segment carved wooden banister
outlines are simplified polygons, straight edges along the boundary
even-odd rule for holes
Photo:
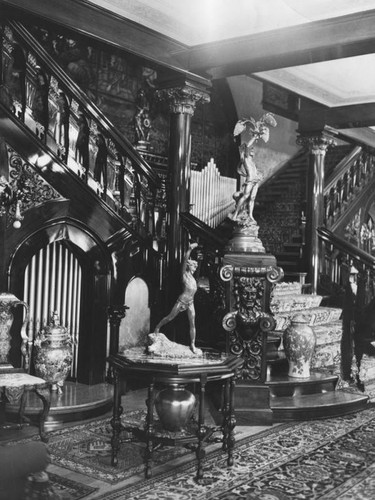
[[[331,245],[334,249],[342,255],[346,255],[358,269],[359,270],[367,268],[375,271],[375,257],[354,245],[355,244],[350,243],[343,238],[335,234],[331,231],[325,228],[318,228],[317,230],[320,240],[327,246]]]
[[[320,279],[321,293],[333,295],[332,300],[339,300],[339,306],[344,291],[348,284],[349,278],[349,274],[355,269],[358,284],[357,303],[357,307],[364,307],[375,295],[375,257],[325,228],[318,228],[317,231],[321,246],[320,275]]]
[[[324,190],[325,226],[333,231],[337,228],[353,205],[358,203],[359,198],[364,195],[369,187],[370,182],[374,177],[375,173],[374,160],[374,155],[364,152],[360,146],[356,146],[351,153],[344,158],[337,166],[325,185]]]
[[[135,230],[147,235],[153,236],[156,192],[161,189],[159,177],[148,164],[127,138],[121,135],[107,118],[87,96],[65,73],[46,51],[20,23],[9,20],[2,30],[2,62],[0,86],[0,99],[3,105],[43,143],[50,150],[77,176],[111,208],[117,212]],[[25,67],[24,74],[18,70],[18,88],[12,87],[12,52],[17,44],[25,58]]]
[[[195,238],[202,242],[208,247],[212,248],[219,251],[221,253],[227,243],[229,238],[220,235],[217,230],[212,229],[211,227],[193,215],[188,213],[181,213],[181,220],[183,225],[188,232]]]
[[[340,301],[336,304],[343,308],[342,322],[341,355],[341,373],[344,380],[352,382],[355,378],[359,389],[364,390],[364,385],[361,379],[361,364],[364,353],[373,356],[375,352],[372,342],[373,323],[375,302],[375,257],[324,228],[318,228],[318,234],[323,246],[323,253],[325,257],[325,265],[321,272],[331,286],[330,292],[335,291],[336,297]],[[353,372],[353,360],[357,364],[356,368]]]
[[[88,114],[99,121],[104,131],[113,136],[114,140],[119,143],[125,154],[134,164],[134,168],[141,174],[148,178],[151,183],[158,184],[159,182],[158,176],[151,168],[127,138],[118,132],[116,128],[93,102],[87,96],[78,86],[61,68],[41,45],[35,39],[21,23],[9,20],[8,24],[27,49],[35,53],[39,60],[58,81],[61,86],[63,91],[67,91],[73,97],[84,107]]]

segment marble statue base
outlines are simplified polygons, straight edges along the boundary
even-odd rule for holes
[[[193,358],[202,357],[203,353],[201,349],[196,348],[194,352],[187,346],[171,341],[162,333],[149,333],[148,338],[147,353],[155,356],[159,356],[165,358],[171,358],[175,359],[178,358]]]

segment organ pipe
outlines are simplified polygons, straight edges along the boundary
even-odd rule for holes
[[[77,372],[79,331],[81,299],[82,271],[77,259],[71,250],[67,248],[60,242],[53,242],[33,256],[25,269],[24,286],[24,301],[29,304],[30,314],[28,329],[29,340],[33,340],[38,332],[49,322],[51,313],[55,310],[59,314],[61,325],[69,329],[73,342],[73,360],[71,376],[76,378]]]
[[[191,213],[196,217],[208,225],[214,228],[220,224],[235,207],[233,195],[236,191],[237,182],[236,179],[223,176],[222,177],[212,158],[205,167],[200,171],[191,171]]]

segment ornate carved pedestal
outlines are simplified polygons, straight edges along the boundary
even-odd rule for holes
[[[228,252],[224,257],[220,275],[226,286],[226,310],[228,311],[223,320],[223,327],[228,332],[227,343],[227,352],[243,359],[243,364],[240,376],[236,383],[235,396],[235,405],[237,414],[242,414],[248,423],[272,424],[272,412],[269,399],[269,388],[265,384],[267,367],[266,362],[267,334],[275,329],[275,321],[269,310],[270,298],[274,284],[282,278],[283,274],[282,269],[276,266],[276,258],[272,255],[263,253],[247,252],[232,252],[229,245]]]

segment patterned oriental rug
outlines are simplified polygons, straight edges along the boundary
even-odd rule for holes
[[[165,473],[157,477],[129,487],[114,489],[94,498],[98,500],[217,500],[300,500],[309,499],[344,500],[371,500],[375,498],[375,408],[373,407],[356,414],[339,418],[279,425],[252,437],[245,438],[237,443],[235,454],[235,465],[229,469],[220,450],[209,455],[205,462],[205,477],[198,485],[194,478],[196,470],[194,460],[188,464]]]
[[[219,448],[218,444],[210,446],[204,463],[204,478],[198,484],[195,480],[196,468],[195,454],[181,448],[167,448],[155,451],[154,478],[144,480],[143,444],[127,443],[122,444],[118,468],[110,466],[110,443],[111,429],[108,419],[101,418],[91,422],[51,432],[49,444],[53,464],[103,481],[106,485],[95,492],[83,489],[62,498],[87,498],[91,500],[232,500],[294,500],[315,499],[338,500],[371,500],[375,498],[375,406],[371,404],[368,408],[355,414],[337,418],[276,425],[258,434],[251,436],[238,432],[234,456],[235,464],[230,469],[226,464],[226,457]],[[136,422],[143,416],[139,411],[124,415],[125,422]],[[53,474],[54,483],[58,484],[58,478]]]

